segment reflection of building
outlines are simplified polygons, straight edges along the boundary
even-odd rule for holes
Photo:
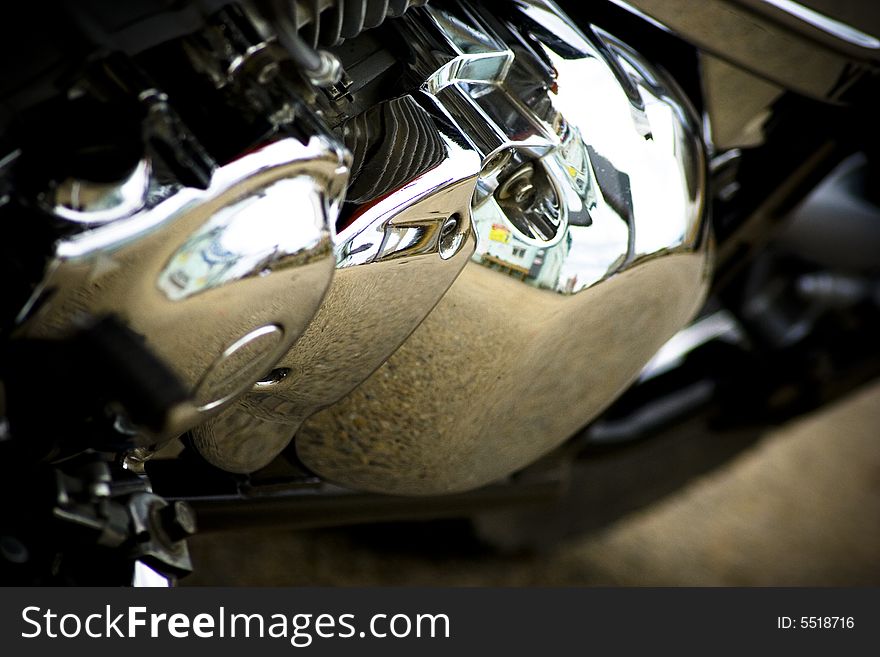
[[[571,237],[567,232],[560,242],[550,247],[527,244],[518,239],[515,231],[503,222],[477,222],[478,240],[478,256],[480,263],[543,288],[557,289],[559,284],[560,271],[571,247]]]

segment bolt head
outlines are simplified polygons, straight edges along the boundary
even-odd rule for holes
[[[162,527],[170,538],[175,541],[183,540],[196,533],[197,529],[196,517],[194,509],[186,502],[178,500],[164,507],[160,511],[160,515]]]

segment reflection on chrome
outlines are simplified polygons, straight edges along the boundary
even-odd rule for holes
[[[96,183],[89,181],[71,178],[64,181],[54,190],[53,200],[47,204],[53,213],[69,221],[85,224],[100,224],[126,217],[139,210],[145,205],[150,177],[150,163],[146,160],[142,160],[135,167],[128,177],[120,183]]]
[[[605,408],[637,375],[663,343],[690,320],[702,303],[707,285],[709,238],[704,206],[705,162],[699,121],[677,89],[628,48],[607,35],[583,34],[549,2],[531,0],[485,9],[450,3],[409,14],[401,22],[423,90],[481,158],[482,165],[471,212],[477,246],[472,259],[437,307],[394,355],[347,398],[309,419],[296,437],[297,454],[311,470],[345,485],[384,493],[435,494],[472,488],[511,474],[561,443]],[[492,62],[482,80],[476,76],[480,62]]]
[[[331,279],[334,265],[331,234],[348,174],[343,150],[331,136],[317,132],[305,141],[283,136],[225,165],[209,164],[210,180],[206,190],[183,185],[167,174],[161,180],[148,160],[115,189],[105,186],[91,201],[83,202],[83,188],[67,185],[64,199],[56,192],[55,214],[80,229],[57,243],[44,280],[19,317],[22,334],[45,337],[64,336],[83,317],[114,313],[144,337],[147,346],[168,364],[192,391],[197,413],[180,418],[177,425],[167,428],[169,436],[177,434],[219,409],[261,379],[300,336],[322,300]]]
[[[479,159],[473,151],[458,144],[447,136],[440,134],[445,151],[443,160],[435,167],[412,180],[403,181],[394,192],[358,209],[356,219],[338,234],[336,240],[337,268],[342,269],[396,258],[438,254],[441,229],[450,217],[458,211],[464,211],[467,217],[467,203],[460,207],[437,203],[435,196],[451,186],[459,186],[465,181],[468,188],[472,187],[479,167]],[[470,232],[467,223],[463,221],[456,229],[459,234]],[[418,210],[411,209],[414,204],[418,204]]]
[[[763,0],[764,3],[771,5],[835,37],[857,46],[872,49],[880,49],[880,40],[874,36],[863,32],[850,25],[827,16],[793,0]]]
[[[320,221],[302,225],[291,220],[290,199],[298,199],[297,212],[303,212],[306,216],[325,217],[324,199],[309,175],[281,180],[219,210],[180,247],[160,274],[156,285],[172,300],[176,301],[254,274],[267,275],[280,266],[289,266],[285,259],[312,252],[327,239],[326,228]]]
[[[608,37],[604,43],[592,43],[542,3],[525,3],[522,9],[529,32],[539,37],[534,52],[514,52],[499,38],[470,28],[451,10],[430,8],[434,34],[412,27],[413,40],[421,34],[421,62],[449,60],[442,68],[444,84],[436,83],[437,73],[430,74],[424,87],[455,120],[485,161],[504,153],[506,163],[481,177],[474,210],[474,222],[479,239],[475,260],[538,286],[564,293],[576,293],[615,273],[635,260],[692,239],[701,213],[701,161],[687,159],[694,150],[694,134],[687,132],[690,119],[657,79],[628,48]],[[506,62],[481,80],[474,77],[472,67],[450,64],[475,60]],[[528,66],[534,71],[549,67],[542,87],[527,92]],[[476,137],[468,131],[475,122],[483,125]],[[459,70],[468,74],[457,79],[450,76]],[[566,47],[554,46],[563,37]],[[637,101],[633,103],[632,88],[636,89]]]
[[[269,463],[288,443],[305,418],[345,396],[380,366],[409,336],[451,286],[474,251],[475,240],[468,217],[481,159],[458,135],[435,127],[431,136],[409,124],[393,132],[416,136],[413,142],[396,144],[394,157],[413,157],[429,146],[426,142],[442,144],[442,154],[437,165],[408,179],[397,180],[392,191],[356,207],[335,240],[336,274],[321,308],[295,347],[275,365],[290,373],[270,386],[259,384],[226,411],[193,430],[195,444],[209,462],[232,472],[251,472]],[[394,121],[417,121],[417,113],[393,113]],[[412,168],[401,162],[401,172]]]

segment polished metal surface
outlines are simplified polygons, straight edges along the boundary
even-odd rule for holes
[[[96,225],[127,217],[143,208],[146,202],[150,176],[150,163],[142,159],[126,179],[119,183],[105,183],[101,184],[79,179],[67,179],[54,190],[52,203],[48,205],[54,214],[71,222]]]
[[[331,232],[348,174],[343,148],[329,135],[315,132],[303,140],[279,134],[277,138],[222,166],[207,162],[210,179],[205,189],[183,185],[148,159],[114,189],[67,181],[43,202],[74,230],[55,245],[55,252],[42,283],[19,317],[21,334],[56,338],[72,331],[81,319],[108,313],[116,314],[144,338],[146,346],[166,362],[192,392],[195,411],[168,428],[164,438],[181,432],[221,408],[264,376],[302,333],[317,310],[333,275]]]
[[[783,88],[820,99],[846,103],[852,97],[861,97],[858,81],[863,75],[875,78],[880,72],[880,39],[830,14],[835,8],[835,3],[796,2],[792,0],[704,0],[700,2],[689,0],[613,0],[617,5],[651,17],[665,28],[709,53]],[[812,8],[810,4],[827,4],[825,12]],[[867,17],[869,13],[867,6],[863,12]]]
[[[480,157],[454,133],[435,127],[433,137],[439,145],[441,157],[427,171],[419,171],[411,178],[398,179],[387,192],[357,207],[335,239],[336,274],[322,306],[296,346],[276,364],[274,372],[284,373],[256,384],[236,405],[193,430],[194,443],[207,461],[232,472],[251,472],[269,463],[290,441],[300,424],[310,415],[342,398],[371,374],[399,347],[432,309],[455,280],[473,252],[475,241],[468,216],[480,166]],[[414,124],[399,123],[401,134],[422,134],[421,140],[396,145],[411,157],[421,157],[427,136],[412,129]],[[412,173],[411,167],[400,165],[399,170]]]
[[[639,373],[652,356],[700,307],[707,287],[710,243],[704,206],[705,164],[698,120],[674,86],[627,47],[608,36],[584,35],[552,4],[536,1],[506,4],[499,15],[453,3],[406,15],[401,36],[413,49],[414,70],[424,82],[421,89],[477,152],[483,164],[470,212],[477,247],[467,266],[434,310],[390,359],[344,400],[309,419],[296,437],[297,454],[310,469],[345,486],[385,493],[432,494],[466,490],[506,476],[552,450],[605,408]],[[319,315],[326,331],[355,320],[357,295],[330,308],[333,289]],[[388,299],[387,312],[398,312],[408,304],[403,294]],[[365,346],[363,339],[347,347],[349,360],[358,360]],[[319,369],[326,359],[296,364],[299,368]]]
[[[762,0],[765,4],[770,5],[792,16],[799,20],[827,33],[832,37],[843,41],[858,47],[876,50],[880,48],[880,39],[832,17],[826,15],[794,0]]]

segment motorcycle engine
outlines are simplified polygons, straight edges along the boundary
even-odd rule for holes
[[[199,29],[119,60],[109,57],[67,94],[74,104],[122,97],[134,119],[120,123],[137,148],[111,175],[81,164],[35,177],[21,205],[50,223],[54,237],[42,278],[14,319],[17,337],[61,339],[90,316],[118,316],[184,384],[192,403],[159,431],[129,430],[147,447],[184,435],[207,461],[229,472],[248,473],[263,468],[291,444],[302,463],[325,479],[360,490],[417,495],[463,491],[505,477],[558,446],[607,407],[630,384],[661,345],[694,316],[706,294],[712,251],[705,206],[706,166],[699,120],[678,86],[626,44],[597,29],[582,31],[550,2],[257,2],[213,8]],[[87,110],[89,126],[101,114]]]

